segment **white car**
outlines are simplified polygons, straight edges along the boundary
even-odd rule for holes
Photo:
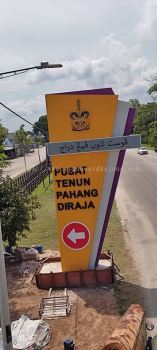
[[[141,155],[146,154],[148,154],[148,150],[144,147],[141,147],[140,149],[139,147],[137,153]]]

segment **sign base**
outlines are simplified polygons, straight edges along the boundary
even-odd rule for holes
[[[54,258],[50,258],[40,269],[35,275],[37,287],[41,289],[45,289],[54,288],[52,289],[61,288],[69,288],[91,286],[105,285],[114,284],[114,272],[112,256],[111,258],[106,254],[102,252],[98,267],[95,269],[87,270],[73,271],[63,272],[61,266],[61,262],[60,257]]]

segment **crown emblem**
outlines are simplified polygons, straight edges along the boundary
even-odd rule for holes
[[[76,112],[74,111],[70,113],[70,116],[72,125],[72,129],[73,131],[77,131],[88,130],[89,128],[89,112],[87,111],[81,111],[80,102],[79,98],[77,101],[77,108],[78,110]]]

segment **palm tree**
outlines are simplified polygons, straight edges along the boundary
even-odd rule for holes
[[[24,125],[21,125],[19,131],[18,129],[16,133],[15,140],[16,144],[19,146],[20,150],[21,156],[25,156],[24,157],[25,170],[27,170],[26,164],[25,153],[28,145],[28,141],[26,131],[24,129]]]
[[[155,83],[149,88],[148,93],[150,95],[155,92],[157,92],[157,83]]]

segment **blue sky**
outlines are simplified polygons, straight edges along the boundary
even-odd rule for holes
[[[1,13],[0,30],[0,72],[37,65],[42,61],[48,61],[52,63],[63,63],[63,69],[52,70],[34,71],[0,81],[0,101],[34,123],[40,116],[46,113],[45,102],[45,93],[77,90],[91,88],[112,87],[121,99],[137,98],[142,102],[146,102],[150,99],[147,94],[151,79],[157,74],[157,48],[156,44],[157,30],[157,0],[109,0],[89,0],[81,0],[77,1],[67,0],[61,0],[57,2],[53,0],[32,0],[6,0],[0,4]],[[0,120],[10,131],[14,131],[21,125],[21,121],[0,107]]]

